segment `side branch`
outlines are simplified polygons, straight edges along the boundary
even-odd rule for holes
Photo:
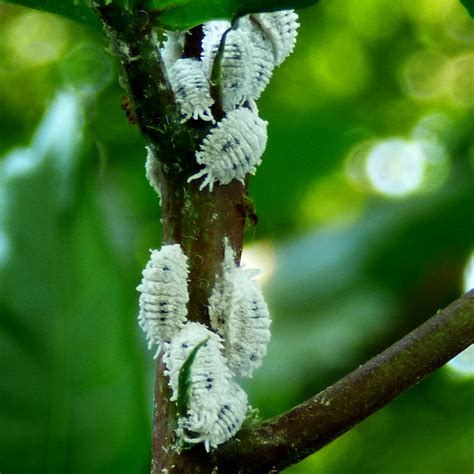
[[[404,391],[443,365],[474,342],[474,290],[471,290],[409,334],[359,368],[319,394],[284,414],[265,422],[253,429],[239,432],[236,439],[229,442],[216,452],[213,464],[227,473],[239,472],[246,473],[277,472],[317,451],[387,404]]]

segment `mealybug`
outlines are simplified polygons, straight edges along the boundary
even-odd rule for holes
[[[188,271],[187,258],[178,244],[164,246],[158,251],[152,249],[150,258],[143,272],[143,279],[136,289],[140,292],[139,303],[139,314],[138,318],[139,324],[145,333],[149,349],[154,345],[160,345],[170,342],[173,337],[185,325],[189,298],[187,286]]]
[[[158,165],[158,161],[155,155],[152,150],[151,146],[148,145],[146,146],[147,154],[145,165],[145,173],[146,177],[151,185],[158,195],[160,199],[161,204],[161,192],[157,176]]]
[[[222,352],[222,346],[220,337],[199,323],[188,322],[183,328],[172,340],[165,352],[164,359],[173,393],[171,400],[179,402],[183,396],[187,396],[185,412],[179,414],[177,433],[179,439],[189,443],[195,443],[204,442],[207,451],[226,441],[236,433],[244,420],[247,409],[247,398],[245,392],[231,380],[231,375]],[[182,367],[194,352],[194,358],[187,374],[187,380],[183,380],[182,373]]]
[[[273,45],[269,38],[264,33],[257,22],[250,16],[245,16],[239,20],[239,28],[247,30],[250,38],[250,42],[252,46],[252,57],[249,64],[250,73],[248,90],[246,99],[250,100],[257,100],[268,84],[272,76],[275,65],[275,60],[273,50]]]
[[[220,334],[224,341],[225,352],[230,369],[235,375],[243,377],[250,377],[255,369],[261,365],[261,360],[265,356],[270,338],[270,332],[269,328],[271,323],[269,312],[260,288],[253,278],[258,274],[258,270],[246,270],[234,264],[234,253],[227,239],[224,240],[225,254],[222,266],[222,275],[217,278],[209,302],[209,312],[212,328]]]
[[[296,43],[297,31],[299,26],[298,19],[298,15],[292,10],[283,10],[275,12],[254,14],[252,16],[259,24],[262,30],[273,44],[273,48],[276,65],[281,65],[284,61],[292,52]]]
[[[188,178],[188,182],[205,176],[200,188],[201,189],[208,185],[211,192],[215,182],[224,185],[236,179],[242,182],[247,174],[254,174],[257,167],[261,162],[261,157],[265,149],[267,140],[267,122],[259,118],[257,114],[247,108],[240,108],[227,113],[223,120],[216,125],[204,139],[196,155],[197,163],[204,165],[204,169]]]
[[[247,99],[250,92],[251,74],[251,70],[253,62],[253,50],[250,36],[247,29],[239,28],[227,31],[223,36],[224,44],[220,66],[220,83],[222,99],[222,107],[225,112],[230,111],[243,104]]]
[[[208,398],[205,403],[200,403],[199,399],[190,405],[190,409],[187,417],[179,419],[177,431],[178,437],[188,443],[195,444],[203,441],[205,448],[208,452],[212,449],[232,438],[240,429],[245,419],[248,408],[248,400],[245,391],[237,384],[231,380],[223,386],[218,398]]]
[[[231,23],[224,20],[209,21],[203,25],[203,30],[204,36],[201,44],[202,50],[201,59],[203,66],[203,70],[207,78],[210,80],[215,58],[221,43],[222,35],[231,28]]]
[[[160,48],[160,53],[166,67],[168,71],[178,59],[182,56],[184,48],[184,44],[186,32],[165,31],[166,39]]]
[[[184,58],[186,59],[178,59],[169,70],[169,79],[178,104],[184,117],[183,122],[192,118],[196,120],[201,119],[207,121],[214,121],[211,110],[214,101],[210,94],[210,84],[203,71],[201,62],[194,59]]]

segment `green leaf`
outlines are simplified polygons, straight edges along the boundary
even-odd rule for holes
[[[211,0],[150,0],[149,6],[162,12],[160,16],[160,24],[165,28],[175,30],[185,30],[204,22],[214,19],[233,19],[244,14],[294,8],[304,8],[316,3],[319,0]]]
[[[178,391],[177,410],[178,416],[184,416],[186,413],[189,401],[191,389],[191,368],[197,354],[200,348],[204,346],[207,342],[208,338],[207,338],[201,342],[193,349],[188,357],[181,367],[178,378]]]
[[[461,3],[465,8],[468,12],[472,19],[473,17],[474,19],[474,0],[460,0]]]
[[[84,138],[82,121],[83,107],[77,96],[64,92],[56,98],[39,127],[29,147],[9,152],[0,162],[0,360],[5,361],[0,379],[0,463],[3,472],[140,472],[147,453],[149,423],[145,411],[143,368],[138,354],[141,342],[136,336],[133,309],[128,304],[127,292],[134,294],[133,286],[125,284],[105,233],[93,177],[85,176],[84,159],[90,151]]]
[[[79,3],[74,0],[10,0],[7,2],[0,0],[0,3],[10,3],[19,5],[46,12],[55,14],[74,21],[99,32],[103,31],[101,23],[99,19],[92,9],[84,3]]]

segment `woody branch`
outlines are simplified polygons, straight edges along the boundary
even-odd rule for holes
[[[209,318],[207,308],[208,297],[223,257],[222,237],[227,234],[238,259],[242,248],[245,214],[246,186],[235,180],[227,186],[216,186],[212,192],[198,190],[199,182],[187,183],[187,178],[197,170],[195,151],[210,127],[199,122],[182,124],[157,46],[153,30],[153,19],[145,12],[128,12],[112,4],[96,7],[112,45],[114,55],[119,59],[123,70],[122,82],[130,95],[141,133],[153,151],[159,158],[159,167],[156,171],[156,179],[160,183],[163,221],[163,239],[165,243],[178,243],[189,258],[190,297],[188,319],[195,321],[207,323]],[[181,458],[171,447],[174,441],[175,415],[174,404],[169,401],[170,395],[168,381],[164,374],[164,367],[160,357],[157,363],[153,425],[152,472],[162,472],[162,468],[172,470],[171,466],[179,464],[183,472],[192,472],[192,461]],[[194,50],[189,43],[189,51]]]
[[[336,383],[302,404],[282,415],[267,421],[254,429],[242,431],[215,453],[212,465],[217,466],[227,473],[239,472],[246,473],[277,472],[317,451],[390,402],[403,392],[446,363],[474,342],[474,290],[471,290],[390,347]]]

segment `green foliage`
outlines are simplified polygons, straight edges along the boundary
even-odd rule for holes
[[[104,233],[99,210],[94,199],[94,181],[88,173],[84,175],[85,153],[90,153],[82,124],[83,110],[80,100],[72,94],[62,93],[57,96],[41,123],[29,147],[12,150],[2,160],[0,166],[0,359],[9,363],[2,365],[0,419],[0,463],[4,472],[138,472],[146,463],[147,447],[137,443],[139,439],[148,439],[149,424],[146,418],[143,380],[139,375],[143,368],[138,355],[141,344],[132,336],[135,332],[134,312],[128,312],[127,290],[117,276],[120,272]]]
[[[150,6],[159,10],[164,10],[159,19],[161,26],[168,29],[177,30],[185,30],[204,22],[214,19],[234,19],[243,14],[283,9],[308,7],[319,0],[242,0],[238,1],[234,0],[179,0],[175,2],[167,0],[150,0]]]
[[[168,29],[177,30],[186,30],[196,25],[212,19],[223,18],[231,19],[246,13],[291,8],[303,8],[315,3],[319,0],[181,0],[102,0],[95,3],[105,5],[114,4],[130,11],[135,8],[144,9],[151,11],[156,10],[159,15],[158,26]],[[56,14],[75,21],[98,31],[102,31],[98,18],[91,8],[93,0],[8,0],[12,3]]]
[[[260,170],[250,181],[250,192],[258,207],[259,225],[246,230],[245,264],[264,269],[264,292],[272,313],[272,339],[263,365],[246,384],[250,402],[259,408],[263,418],[281,413],[337,380],[377,353],[459,295],[468,254],[473,250],[474,152],[469,67],[474,56],[471,20],[459,2],[368,0],[328,0],[302,12],[300,35],[294,55],[278,70],[259,103],[260,115],[269,121],[269,141]],[[145,148],[137,129],[128,123],[120,107],[121,90],[117,84],[98,36],[69,22],[2,4],[0,18],[0,75],[0,165],[2,172],[0,200],[0,425],[0,470],[9,473],[148,473],[154,367],[136,323],[138,306],[135,288],[151,249],[161,244],[159,201],[144,177]],[[297,467],[292,472],[334,474],[342,472],[432,474],[472,472],[472,379],[446,367]],[[373,188],[366,175],[367,149],[374,142],[395,138],[439,144],[445,155],[432,148],[423,180],[414,192],[394,197]],[[32,133],[55,92],[71,86],[84,96],[86,130],[78,119],[69,127],[63,117],[51,127],[66,155],[44,147]],[[25,147],[20,151],[34,167],[5,180],[4,167],[12,160],[9,148]],[[74,115],[83,109],[75,98]]]
[[[78,3],[74,0],[10,0],[7,2],[0,0],[0,4],[5,3],[12,3],[46,12],[55,14],[74,21],[100,32],[102,31],[102,26],[96,14],[92,10],[91,8],[84,3]]]
[[[185,416],[189,404],[189,400],[191,393],[191,371],[192,365],[198,352],[206,343],[208,339],[207,338],[196,345],[196,346],[191,352],[186,360],[183,364],[179,372],[178,381],[178,389],[177,412],[178,416]]]
[[[471,18],[474,18],[474,0],[460,0],[462,4],[470,14]]]

